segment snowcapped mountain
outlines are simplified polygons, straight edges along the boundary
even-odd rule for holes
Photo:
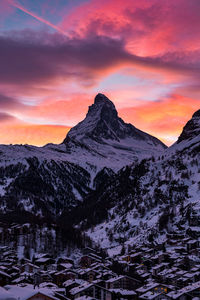
[[[200,222],[200,110],[195,113],[185,126],[177,142],[168,148],[157,139],[141,131],[119,118],[114,105],[107,97],[99,93],[95,99],[94,104],[90,106],[85,119],[70,130],[62,144],[58,145],[51,144],[41,147],[13,145],[0,145],[0,216],[9,216],[12,220],[21,219],[28,220],[32,215],[49,218],[56,217],[58,222],[66,227],[74,225],[84,231],[97,243],[106,248],[113,248],[118,251],[123,243],[142,243],[146,241],[165,239],[167,232],[181,230],[195,234],[199,230]]]
[[[190,232],[192,236],[199,236],[200,216],[200,111],[197,111],[189,122],[185,126],[177,142],[158,156],[145,159],[135,164],[130,165],[123,168],[116,174],[109,174],[105,171],[107,175],[92,193],[88,194],[83,203],[76,212],[71,212],[69,218],[79,225],[81,229],[86,231],[89,236],[98,244],[106,248],[112,249],[112,253],[120,251],[122,243],[128,244],[158,241],[166,238],[166,233],[176,231]]]
[[[162,152],[166,147],[160,140],[138,129],[131,124],[127,124],[120,118],[113,103],[103,94],[98,94],[95,98],[94,104],[90,106],[85,119],[70,130],[66,138],[63,143],[66,145],[67,152],[74,156],[79,157],[80,161],[82,158],[88,163],[95,165],[100,169],[107,167],[117,171],[124,166],[131,163],[139,158],[148,157]],[[82,166],[82,160],[78,163]]]
[[[163,152],[166,146],[157,139],[139,130],[130,124],[126,124],[123,120],[119,118],[114,105],[105,95],[98,94],[95,99],[94,104],[90,106],[85,119],[69,131],[63,143],[59,145],[49,144],[43,147],[38,147],[26,145],[0,145],[0,172],[1,176],[0,187],[0,213],[15,213],[16,217],[20,211],[26,211],[27,213],[45,217],[50,216],[59,216],[63,210],[70,210],[75,207],[92,191],[91,189],[100,185],[102,180],[108,178],[124,166],[135,162],[139,159]]]
[[[182,132],[177,141],[172,146],[168,148],[167,152],[170,154],[176,151],[184,151],[184,149],[191,148],[195,147],[196,148],[199,143],[200,146],[200,109],[193,114],[192,118],[188,121],[184,127]]]
[[[183,141],[190,140],[197,137],[199,134],[200,136],[200,110],[199,110],[195,112],[192,117],[187,123],[184,127],[182,132],[179,138],[178,139],[177,144],[178,144]]]

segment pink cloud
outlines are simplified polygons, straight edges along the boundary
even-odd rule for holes
[[[169,51],[174,52],[178,49],[183,50],[187,49],[191,51],[199,48],[200,33],[198,29],[200,26],[200,9],[198,0],[192,0],[164,1],[156,0],[144,1],[138,0],[134,1],[130,0],[124,1],[121,0],[117,1],[113,0],[101,1],[95,0],[83,4],[76,8],[68,15],[63,20],[60,26],[65,30],[70,31],[81,36],[96,35],[100,35],[125,39],[129,51],[137,55],[147,56],[152,55],[159,55]]]

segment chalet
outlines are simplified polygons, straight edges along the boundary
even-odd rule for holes
[[[50,296],[44,293],[40,292],[34,292],[36,293],[32,295],[29,297],[25,299],[28,300],[59,300],[59,299],[53,296]]]
[[[79,263],[81,267],[86,268],[87,268],[92,264],[96,262],[99,262],[99,264],[102,260],[102,258],[94,254],[88,254],[90,255],[86,255],[82,256]]]
[[[64,282],[70,279],[72,280],[78,278],[78,276],[76,272],[75,271],[63,270],[64,271],[57,272],[53,274],[53,278],[55,282],[58,286],[61,286],[63,283]]]
[[[196,240],[191,240],[187,242],[187,251],[190,252],[191,250],[196,248],[198,244],[198,241]]]
[[[158,273],[159,273],[165,269],[166,269],[169,264],[167,263],[162,263],[158,265],[156,265],[156,266],[152,268],[152,275],[156,277],[157,277]]]
[[[130,263],[140,263],[142,259],[142,253],[141,252],[137,252],[135,253],[130,255]]]
[[[41,289],[32,289],[34,288],[30,285],[28,285],[24,287],[17,286],[13,286],[9,285],[11,286],[6,286],[6,290],[12,295],[14,296],[14,299],[27,300],[59,300],[59,298],[55,297],[53,292],[51,290],[43,288]]]
[[[67,257],[59,257],[57,261],[57,264],[67,263],[68,264],[72,264],[73,265],[74,264],[73,260]]]
[[[88,283],[78,287],[76,287],[71,290],[70,291],[70,299],[76,299],[82,296],[87,296],[92,297],[96,299],[105,300],[112,300],[112,292],[104,288],[92,283]]]
[[[7,269],[7,273],[10,275],[15,274],[19,274],[20,272],[20,267],[14,266],[13,266],[12,267],[8,269],[6,268]],[[1,270],[1,266],[0,268]]]
[[[31,283],[32,285],[33,281],[33,277],[30,276],[30,274],[22,273],[23,274],[19,274],[21,275],[19,276],[11,282],[13,285],[20,284],[29,284]]]
[[[67,297],[70,297],[70,290],[74,289],[73,288],[88,284],[86,281],[78,279],[74,279],[76,280],[68,280],[63,283],[63,285],[65,289],[65,293]]]
[[[193,212],[190,217],[189,220],[189,225],[192,226],[199,226],[200,224],[200,215],[195,212]]]
[[[136,292],[135,292],[132,290],[115,289],[114,289],[110,289],[110,292],[112,292],[112,300],[123,299],[128,299],[132,300],[137,299],[137,295]]]
[[[189,279],[189,280],[191,283],[199,281],[200,277],[200,272],[188,272],[184,274],[183,278],[185,278]]]
[[[22,272],[33,273],[38,272],[40,269],[38,266],[28,262],[28,263],[23,264],[21,267],[21,272],[24,273]]]
[[[106,281],[114,277],[116,275],[112,273],[114,272],[110,271],[104,270],[106,271],[102,271],[100,276],[98,277],[100,278],[105,281]]]
[[[40,277],[40,281],[43,282],[52,282],[53,281],[52,272],[44,271],[40,271],[39,273]],[[37,273],[35,273],[36,275],[37,277]]]
[[[68,270],[72,268],[73,268],[73,264],[69,263],[61,263],[57,265],[57,270],[60,271],[64,270]]]
[[[42,269],[48,269],[49,266],[55,263],[55,260],[51,258],[47,257],[42,257],[38,259],[35,261],[35,264],[41,268]]]
[[[189,230],[190,234],[190,236],[199,240],[200,236],[200,227],[198,226],[190,226]]]
[[[122,275],[121,276],[115,277],[110,279],[106,281],[106,288],[109,289],[116,289],[133,290],[137,288],[137,287],[141,285],[141,282],[138,280],[134,278],[128,276]]]
[[[182,288],[182,289],[174,291],[171,291],[171,292],[167,294],[171,299],[185,300],[187,299],[200,298],[200,281],[197,282],[192,284],[191,284]]]
[[[167,285],[161,284],[156,282],[152,282],[150,283],[145,285],[137,289],[136,291],[140,299],[145,299],[146,296],[148,298],[146,299],[151,299],[150,296],[150,295],[154,295],[158,297],[158,299],[160,299],[160,295],[165,295],[171,291],[172,291],[172,287]]]
[[[10,283],[11,279],[11,276],[5,272],[4,272],[0,270],[0,286],[5,286],[5,285]]]
[[[96,270],[95,270],[88,268],[89,269],[84,269],[79,272],[79,274],[80,278],[89,282],[91,282],[95,280],[100,273]]]
[[[95,254],[97,254],[96,250],[93,249],[89,247],[87,247],[82,250],[82,251],[84,255]]]
[[[171,299],[171,298],[161,292],[155,292],[149,291],[139,297],[139,299],[154,300],[158,300]]]

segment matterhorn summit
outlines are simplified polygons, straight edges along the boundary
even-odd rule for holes
[[[114,104],[104,94],[97,94],[94,100],[94,104],[89,107],[87,114],[84,120],[79,123],[69,131],[63,143],[66,145],[66,151],[71,154],[75,152],[79,153],[87,151],[87,158],[96,156],[95,157],[96,162],[101,161],[102,165],[117,169],[118,169],[127,164],[133,163],[139,157],[147,157],[163,151],[166,147],[160,140],[138,129],[132,125],[124,122],[119,116]]]

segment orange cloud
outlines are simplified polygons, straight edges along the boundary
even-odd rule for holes
[[[186,123],[191,117],[194,112],[200,108],[200,101],[178,95],[172,95],[170,98],[166,98],[161,101],[152,102],[148,101],[141,102],[141,104],[134,107],[125,108],[118,111],[120,115],[126,122],[130,122],[138,128],[151,134],[159,138],[164,142],[169,145],[176,141],[178,137],[181,132],[183,127]]]
[[[1,127],[0,140],[2,144],[10,144],[12,141],[12,144],[27,144],[39,146],[42,146],[48,143],[61,143],[64,139],[66,135],[70,128],[66,126],[43,125],[27,124],[13,124],[9,123],[11,124],[2,124]]]
[[[38,122],[47,122],[56,124],[75,125],[82,120],[85,116],[88,110],[88,106],[92,104],[93,102],[94,95],[80,94],[77,93],[76,95],[69,95],[64,97],[63,98],[61,94],[60,97],[57,95],[61,100],[56,100],[52,98],[47,97],[44,101],[36,106],[30,108],[30,110],[26,112],[26,117],[32,119],[30,118],[38,119]]]

